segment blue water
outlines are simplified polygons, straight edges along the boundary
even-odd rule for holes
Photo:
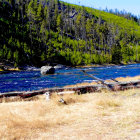
[[[85,82],[92,82],[93,80],[92,78],[88,77],[81,72],[80,70],[87,70],[87,73],[92,74],[95,76],[99,77],[97,78],[107,79],[119,77],[134,76],[140,75],[140,64],[130,64],[132,65],[116,66],[111,66],[99,67],[79,68],[67,68],[56,70],[56,74],[54,75],[50,75],[42,76],[40,73],[40,71],[26,71],[16,72],[5,74],[1,74],[0,77],[0,93],[6,92],[17,91],[23,91],[36,90],[45,88],[56,87],[60,87],[73,84]]]

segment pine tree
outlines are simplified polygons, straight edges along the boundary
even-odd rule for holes
[[[60,13],[57,18],[57,29],[59,33],[62,31],[62,24],[63,26],[62,17]]]
[[[44,15],[43,11],[43,7],[41,3],[39,3],[37,11],[36,20],[39,22],[41,22],[44,16],[43,13]]]

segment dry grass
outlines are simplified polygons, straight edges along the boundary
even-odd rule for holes
[[[91,83],[86,82],[84,83],[77,83],[79,84],[64,86],[69,88],[70,87],[75,87],[84,86],[97,85],[99,83],[95,82],[91,82]]]
[[[80,96],[76,94],[72,94],[58,95],[54,93],[53,95],[52,93],[51,100],[52,100],[58,104],[56,105],[64,105],[58,101],[62,98],[68,105],[76,103],[80,103],[88,101],[83,97],[85,96],[80,95],[82,96]]]
[[[108,108],[109,107],[120,107],[121,106],[121,102],[118,98],[110,97],[105,96],[107,97],[102,97],[98,99],[96,103],[98,106],[103,108],[104,109]]]
[[[60,140],[60,139],[67,140],[73,140],[77,139],[84,140],[119,140],[140,140],[140,89],[135,89],[122,92],[113,92],[103,91],[99,93],[80,95],[69,95],[59,96],[53,95],[51,101],[46,101],[44,94],[30,99],[32,101],[20,101],[16,100],[16,102],[4,102],[0,104],[0,139],[4,140],[27,139],[39,139],[43,140],[49,139],[49,140],[53,139]],[[58,101],[62,97],[67,103],[67,105],[60,104]]]
[[[136,76],[134,77],[120,77],[115,79],[122,82],[134,81],[137,80],[140,80],[140,76]]]
[[[7,70],[12,71],[17,71],[21,70],[17,67],[15,68],[10,68]]]
[[[35,96],[30,98],[26,98],[24,99],[18,96],[14,96],[16,97],[6,97],[0,98],[0,103],[6,103],[13,102],[26,101],[34,101],[32,100],[36,101],[39,100],[44,96]]]

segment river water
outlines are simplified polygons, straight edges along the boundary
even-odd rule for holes
[[[45,88],[58,87],[62,87],[68,85],[72,85],[77,83],[88,82],[92,82],[93,80],[92,78],[88,77],[81,72],[80,70],[87,70],[88,75],[89,74],[92,74],[97,77],[103,79],[107,79],[121,77],[131,76],[135,76],[140,75],[140,64],[129,64],[131,65],[115,66],[94,67],[82,68],[65,68],[56,70],[56,74],[54,75],[50,75],[42,76],[40,73],[40,71],[26,71],[14,72],[0,75],[0,93],[6,92],[17,91],[25,91],[36,90]]]

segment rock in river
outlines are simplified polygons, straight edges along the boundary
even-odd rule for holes
[[[41,74],[43,75],[50,74],[54,74],[55,72],[55,68],[52,66],[42,66],[41,69]]]

